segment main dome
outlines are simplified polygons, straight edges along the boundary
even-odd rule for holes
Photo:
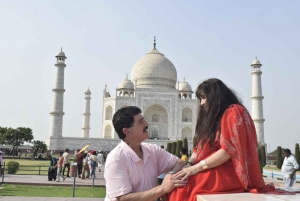
[[[175,88],[176,83],[177,79],[177,72],[175,67],[170,60],[169,60],[155,48],[155,42],[154,47],[152,51],[143,56],[140,60],[138,60],[132,69],[131,74],[131,78],[132,82],[137,86],[135,87],[148,88],[158,87],[161,88]]]

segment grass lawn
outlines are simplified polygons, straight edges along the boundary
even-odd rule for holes
[[[279,169],[275,166],[270,166],[266,165],[266,166],[262,168],[268,171],[269,170],[276,170],[280,171],[282,169]]]
[[[0,196],[18,196],[39,197],[72,197],[73,193],[72,192],[73,187],[51,186],[40,186],[22,185],[6,184],[2,184],[4,185],[0,185]],[[90,197],[97,198],[104,198],[106,193],[106,189],[105,188],[93,187],[95,188],[89,187],[76,187],[75,190],[75,197],[90,198]]]

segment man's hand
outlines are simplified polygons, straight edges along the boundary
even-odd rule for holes
[[[163,189],[164,193],[168,193],[172,191],[175,187],[182,187],[186,185],[188,181],[186,180],[182,180],[182,178],[176,178],[175,179],[174,174],[167,174],[164,179],[161,185],[162,189]]]

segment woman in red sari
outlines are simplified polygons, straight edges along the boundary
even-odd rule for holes
[[[197,143],[193,151],[193,153],[186,166],[179,172],[173,176],[179,178],[188,179],[188,184],[182,188],[175,188],[168,196],[168,201],[195,201],[198,194],[238,193],[247,191],[250,192],[271,192],[275,193],[275,189],[273,186],[265,185],[260,168],[258,157],[258,146],[255,128],[253,121],[247,110],[242,104],[235,94],[220,80],[216,79],[208,79],[199,85],[196,92],[196,97],[200,100],[200,104],[198,113],[195,138]]]

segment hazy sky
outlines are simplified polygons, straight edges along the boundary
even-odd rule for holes
[[[102,125],[102,104],[103,90],[106,83],[112,96],[115,96],[115,89],[128,73],[130,79],[131,70],[135,63],[153,47],[153,36],[157,36],[157,49],[167,57],[176,67],[179,81],[186,79],[194,90],[200,82],[208,78],[215,77],[220,79],[237,92],[251,113],[251,64],[256,55],[262,64],[262,87],[265,124],[265,140],[268,144],[268,149],[274,150],[278,146],[289,148],[294,152],[295,142],[300,143],[300,111],[299,107],[300,65],[300,2],[296,0],[292,1],[261,0],[245,1],[115,1],[19,1],[1,0],[0,5],[0,102],[0,127],[32,127],[35,139],[45,141],[49,133],[50,115],[54,83],[56,56],[62,46],[67,57],[65,70],[64,119],[63,136],[80,137],[83,117],[84,93],[89,86],[92,93],[91,110],[90,137],[99,137]]]

